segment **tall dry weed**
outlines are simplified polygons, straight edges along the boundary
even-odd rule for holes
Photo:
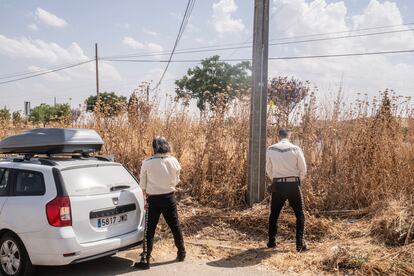
[[[311,90],[309,94],[295,110],[290,123],[294,130],[294,142],[303,147],[309,167],[309,173],[303,185],[306,205],[309,212],[329,210],[364,208],[393,199],[399,199],[402,194],[414,195],[414,113],[409,107],[408,100],[394,95],[391,91],[386,91],[377,99],[370,101],[362,99],[350,104],[344,104],[339,97],[326,106],[320,104]],[[190,196],[204,205],[216,207],[240,207],[245,205],[248,138],[249,118],[249,104],[242,100],[236,101],[224,111],[197,115],[181,104],[173,102],[169,103],[167,110],[161,111],[157,97],[148,99],[144,91],[136,91],[129,103],[118,116],[112,117],[99,113],[85,115],[69,126],[95,128],[106,142],[102,153],[114,155],[116,159],[126,165],[134,174],[138,176],[142,161],[153,153],[149,144],[155,135],[162,135],[171,141],[175,154],[182,164],[182,182],[179,188],[180,195],[184,197]],[[25,123],[14,125],[9,122],[1,122],[0,135],[2,137],[36,126]],[[268,124],[268,144],[276,142],[276,133],[279,126],[269,115]],[[48,126],[68,126],[56,122]]]

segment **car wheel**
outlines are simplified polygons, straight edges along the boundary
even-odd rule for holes
[[[0,270],[2,275],[7,276],[28,276],[32,274],[33,270],[32,264],[24,247],[20,240],[14,235],[10,233],[7,233],[1,237],[0,242]]]

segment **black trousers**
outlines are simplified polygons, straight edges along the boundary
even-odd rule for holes
[[[148,217],[146,229],[146,244],[147,256],[150,256],[153,249],[154,237],[157,226],[161,213],[172,232],[177,249],[181,252],[185,252],[184,242],[182,233],[178,217],[175,195],[173,192],[168,194],[156,195],[152,195],[148,196],[147,200],[148,208],[147,212]]]
[[[303,200],[300,185],[300,181],[296,182],[277,182],[274,180],[272,185],[272,189],[271,212],[269,218],[269,226],[268,230],[269,238],[269,242],[274,242],[277,234],[277,224],[280,213],[287,199],[289,204],[293,209],[296,217],[296,244],[299,246],[303,245],[304,227],[305,222],[305,218],[303,208]]]

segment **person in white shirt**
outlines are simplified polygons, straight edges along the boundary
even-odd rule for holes
[[[152,146],[154,151],[154,155],[144,160],[141,167],[140,178],[140,185],[146,198],[147,205],[146,224],[144,238],[144,247],[140,262],[136,263],[135,267],[142,269],[149,269],[155,232],[161,213],[172,232],[175,244],[178,250],[176,261],[184,261],[186,254],[183,237],[178,217],[175,194],[176,186],[180,182],[179,174],[180,176],[181,167],[177,159],[170,155],[171,149],[170,145],[164,137],[156,137],[153,141]]]
[[[272,193],[271,206],[271,210],[269,218],[268,239],[267,247],[274,248],[276,245],[277,223],[280,213],[286,201],[289,200],[289,205],[293,208],[296,218],[296,248],[298,252],[306,251],[307,247],[304,241],[304,230],[305,218],[303,208],[303,199],[300,185],[307,172],[307,168],[303,152],[300,148],[289,141],[291,133],[288,129],[283,128],[279,130],[279,142],[271,146],[267,149],[266,160],[266,171],[267,175],[272,181],[271,189]]]

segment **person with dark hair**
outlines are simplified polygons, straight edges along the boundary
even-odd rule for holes
[[[302,150],[297,146],[289,142],[291,134],[290,130],[283,128],[278,133],[279,139],[279,143],[272,145],[267,149],[266,160],[266,172],[268,176],[272,181],[271,189],[272,193],[271,202],[271,212],[269,217],[268,240],[267,247],[272,248],[276,247],[277,222],[281,211],[286,201],[289,200],[289,205],[293,208],[296,218],[296,248],[298,252],[306,251],[307,247],[304,241],[304,230],[305,218],[303,208],[303,199],[300,186],[301,180],[305,177],[307,170],[305,159]]]
[[[178,217],[175,194],[175,188],[180,180],[179,176],[181,167],[177,159],[170,155],[171,147],[168,142],[164,137],[157,137],[153,139],[152,144],[154,155],[144,160],[141,168],[140,177],[140,185],[146,198],[147,209],[146,218],[146,224],[144,238],[143,252],[141,255],[141,260],[135,264],[135,268],[146,269],[150,269],[150,260],[152,251],[155,232],[161,213],[172,232],[177,250],[178,248],[176,261],[184,261],[186,254],[183,237]]]

